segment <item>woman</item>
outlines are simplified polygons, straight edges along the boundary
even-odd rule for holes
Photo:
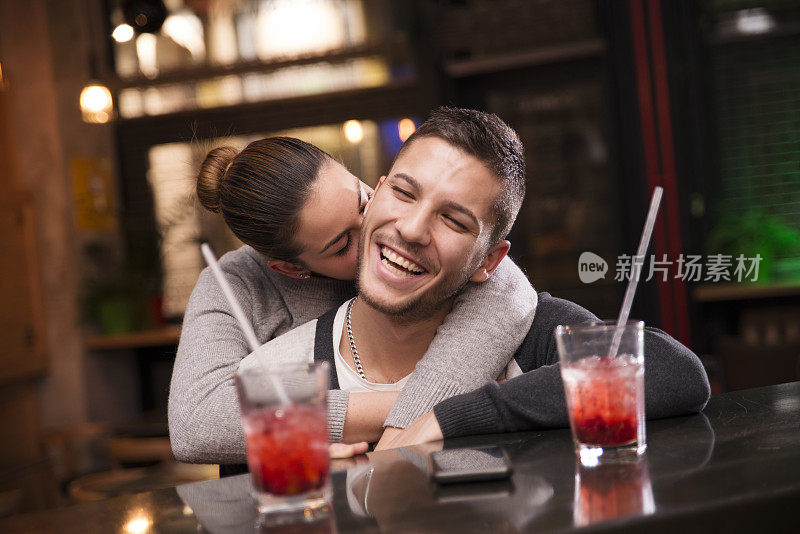
[[[198,175],[197,194],[204,208],[220,213],[236,236],[247,245],[222,257],[221,266],[263,343],[328,311],[354,295],[359,227],[372,190],[319,148],[294,138],[278,137],[256,141],[240,152],[228,146],[210,151]],[[444,398],[473,389],[475,385],[498,377],[531,324],[537,296],[522,272],[511,261],[504,261],[489,281],[470,287],[460,294],[427,353],[402,388],[364,382],[357,390],[328,392],[331,441],[375,441],[385,425],[403,427]],[[232,374],[248,352],[247,344],[208,268],[201,275],[189,301],[173,373],[169,402],[170,434],[176,458],[183,461],[213,463],[242,463],[246,456]],[[487,355],[482,369],[462,369],[458,365],[462,355],[450,348],[457,338],[473,352]],[[435,389],[423,363],[430,358],[452,361],[453,377],[437,378]],[[495,317],[485,315],[487,309],[498,310]]]

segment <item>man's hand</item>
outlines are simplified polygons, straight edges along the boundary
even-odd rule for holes
[[[416,420],[404,430],[393,428],[387,428],[384,433],[375,450],[382,450],[419,444],[443,439],[441,429],[433,412],[428,412]]]

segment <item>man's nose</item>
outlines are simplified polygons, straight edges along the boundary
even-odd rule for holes
[[[400,235],[405,241],[416,243],[423,246],[427,246],[430,241],[430,221],[427,213],[423,210],[409,210],[396,220],[396,227]]]

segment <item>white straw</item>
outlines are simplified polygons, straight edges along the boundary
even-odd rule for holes
[[[644,260],[644,256],[648,248],[663,193],[663,187],[657,186],[654,190],[643,232],[639,244],[636,256],[632,260],[632,271],[624,297],[622,308],[616,326],[609,353],[609,357],[615,357],[619,348],[623,331],[628,319],[632,303]],[[640,264],[637,260],[641,260]]]
[[[230,286],[225,278],[214,254],[206,242],[201,245],[201,251],[203,256],[219,284],[244,334],[251,351],[257,353],[261,351],[261,347],[254,332]],[[284,405],[290,404],[290,400],[280,381],[273,373],[267,372],[267,375],[272,382],[280,401]],[[260,363],[266,367],[265,363]]]

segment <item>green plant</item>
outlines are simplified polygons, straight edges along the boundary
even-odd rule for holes
[[[157,265],[157,252],[150,252],[151,248],[156,249],[151,243],[143,239],[132,239],[128,235],[131,246],[124,256],[114,251],[113,247],[97,243],[88,245],[84,250],[86,265],[82,303],[84,319],[96,325],[104,334],[116,334],[152,327],[154,322],[153,311],[153,300],[157,295],[157,282],[155,270]]]
[[[762,258],[759,268],[759,281],[769,281],[773,276],[773,268],[776,257],[797,254],[800,250],[800,231],[787,225],[776,217],[757,210],[751,210],[743,214],[728,212],[723,214],[708,239],[707,250],[709,254],[723,253],[732,255],[734,259],[741,253],[746,257],[754,257],[759,253]]]

